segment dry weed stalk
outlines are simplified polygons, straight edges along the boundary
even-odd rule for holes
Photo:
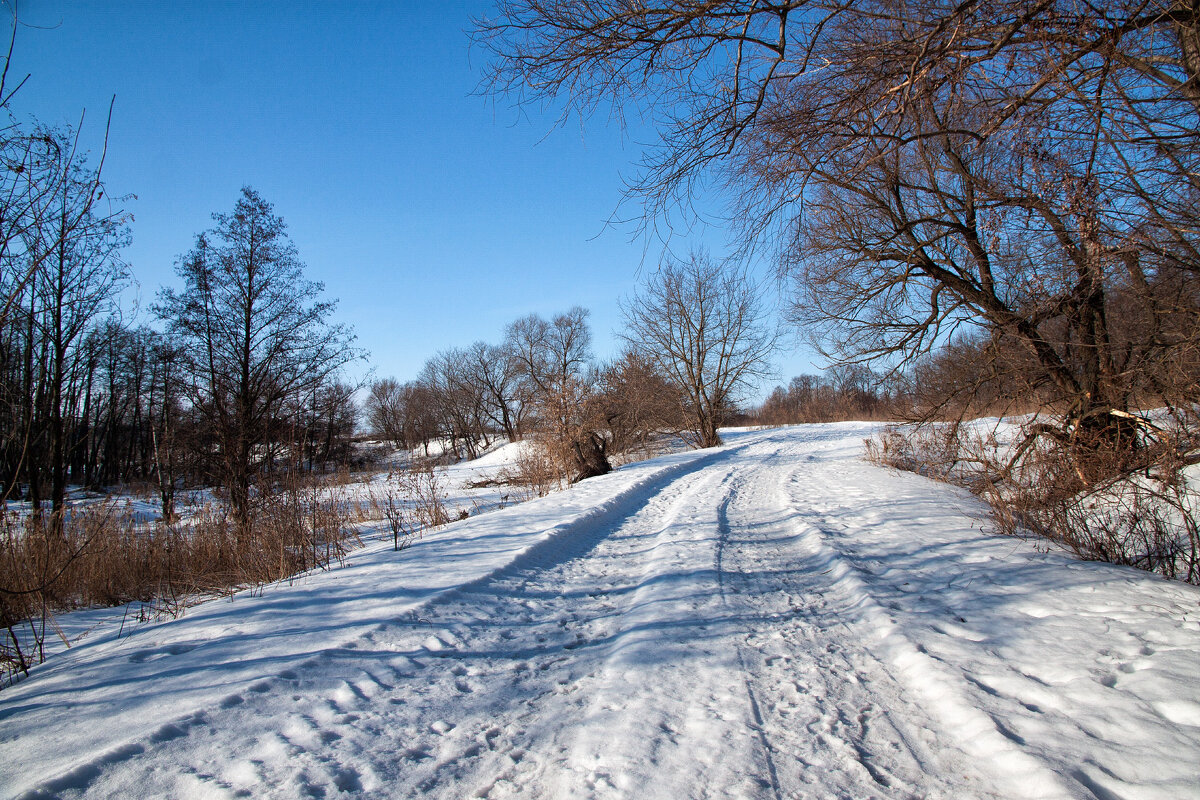
[[[153,615],[178,614],[186,604],[208,594],[278,581],[314,567],[323,569],[340,562],[358,539],[350,527],[350,505],[343,497],[329,494],[320,484],[296,476],[277,492],[255,498],[256,510],[249,523],[238,524],[225,504],[209,503],[180,520],[147,522],[112,501],[69,509],[61,517],[7,514],[0,516],[0,620],[4,630],[0,651],[0,683],[7,683],[44,659],[47,636],[55,633],[54,613],[77,608],[139,602],[153,610]]]

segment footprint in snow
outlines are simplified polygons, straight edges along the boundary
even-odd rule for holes
[[[181,643],[166,646],[162,648],[150,649],[136,652],[129,656],[129,661],[135,663],[143,663],[158,660],[170,656],[183,654],[191,651],[196,648],[196,644],[185,644]]]
[[[435,636],[428,636],[422,643],[422,648],[427,651],[433,654],[442,654],[448,649],[449,645],[441,639]]]
[[[413,761],[422,761],[433,757],[428,751],[428,745],[422,745],[414,747],[408,748],[402,751],[402,755],[406,758]]]
[[[332,775],[333,785],[341,792],[359,792],[363,790],[360,774],[357,771],[350,767],[343,766],[334,771]]]
[[[186,736],[186,729],[177,725],[171,724],[166,724],[159,727],[150,737],[151,742],[157,744],[166,742]]]

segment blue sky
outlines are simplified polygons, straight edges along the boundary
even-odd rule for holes
[[[549,316],[576,304],[591,308],[597,356],[613,356],[620,319],[617,303],[657,261],[662,245],[635,239],[632,227],[605,227],[622,198],[622,175],[632,173],[648,131],[623,131],[603,118],[556,127],[557,110],[516,112],[504,101],[476,95],[485,55],[468,43],[471,18],[491,10],[485,0],[429,2],[80,2],[24,0],[10,78],[32,74],[12,104],[18,114],[76,126],[84,109],[83,140],[97,152],[110,99],[116,94],[105,175],[110,195],[131,194],[133,244],[127,251],[143,316],[161,285],[174,283],[173,263],[211,223],[211,212],[231,210],[243,185],[254,186],[285,219],[310,275],[339,300],[337,318],[353,325],[377,375],[411,379],[435,351],[480,340],[498,341],[505,323],[531,312]],[[812,369],[806,351],[780,357],[780,379]],[[709,249],[721,250],[722,232],[711,229],[701,234]],[[686,251],[688,239],[672,243]]]

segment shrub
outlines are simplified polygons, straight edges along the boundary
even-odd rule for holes
[[[1060,544],[1082,558],[1134,566],[1191,583],[1200,583],[1200,530],[1197,525],[1200,493],[1187,479],[1188,454],[1196,449],[1196,438],[1182,424],[1164,428],[1143,424],[1138,446],[1118,451],[1040,434],[1047,429],[1035,420],[1014,427],[1018,435],[1003,442],[964,423],[891,426],[866,443],[868,459],[967,487],[990,505],[996,530],[1009,535],[1035,534]]]

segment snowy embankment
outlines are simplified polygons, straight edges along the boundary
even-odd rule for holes
[[[865,425],[845,424],[734,434],[724,449],[670,456],[631,466],[549,497],[453,524],[397,554],[380,544],[355,552],[345,568],[192,608],[179,620],[142,626],[120,638],[100,630],[0,695],[0,784],[6,797],[610,797],[807,797],[1200,798],[1200,590],[1123,568],[1076,562],[1021,541],[984,535],[984,510],[971,496],[946,486],[860,462]]]

